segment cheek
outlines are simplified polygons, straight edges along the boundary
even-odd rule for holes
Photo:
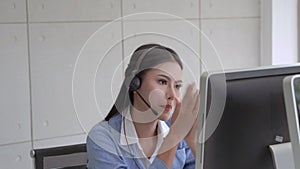
[[[149,95],[149,98],[148,98],[151,105],[165,105],[167,102],[165,98],[164,92],[162,90],[158,89],[155,89],[151,91]]]

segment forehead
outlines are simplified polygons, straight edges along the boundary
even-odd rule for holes
[[[147,72],[146,74],[153,74],[151,75],[163,74],[168,76],[176,80],[181,80],[182,78],[182,71],[180,65],[176,62],[166,62],[159,64],[154,67],[148,71]]]

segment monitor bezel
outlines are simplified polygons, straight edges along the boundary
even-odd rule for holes
[[[201,132],[205,131],[205,123],[204,119],[206,119],[207,114],[207,110],[208,84],[209,80],[216,76],[223,76],[226,78],[226,82],[229,81],[245,79],[264,77],[288,75],[300,73],[300,63],[285,65],[267,66],[248,69],[233,70],[229,70],[213,72],[205,72],[201,75],[200,82],[200,102],[199,115],[199,119],[198,124],[199,122],[198,139],[197,149],[196,168],[199,169],[204,169],[204,159],[205,141],[200,141],[205,139],[205,132],[204,134]]]
[[[291,143],[292,144],[292,148],[294,159],[300,159],[300,135],[298,111],[297,104],[295,88],[295,81],[296,79],[300,79],[300,74],[296,75],[293,75],[285,77],[283,81],[283,87],[285,104],[287,116],[289,130]],[[300,161],[298,160],[294,160],[295,168],[300,168]]]

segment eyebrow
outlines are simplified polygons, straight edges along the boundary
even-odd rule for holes
[[[170,82],[171,78],[168,76],[163,74],[159,74],[157,75],[165,78],[169,80]],[[183,81],[181,80],[178,80],[174,82],[178,83],[183,83]]]

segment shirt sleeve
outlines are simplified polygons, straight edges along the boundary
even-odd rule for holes
[[[112,153],[108,152],[102,148],[93,141],[88,136],[87,138],[87,146],[88,164],[88,168],[91,169],[125,169],[129,168],[122,158],[122,157]]]

